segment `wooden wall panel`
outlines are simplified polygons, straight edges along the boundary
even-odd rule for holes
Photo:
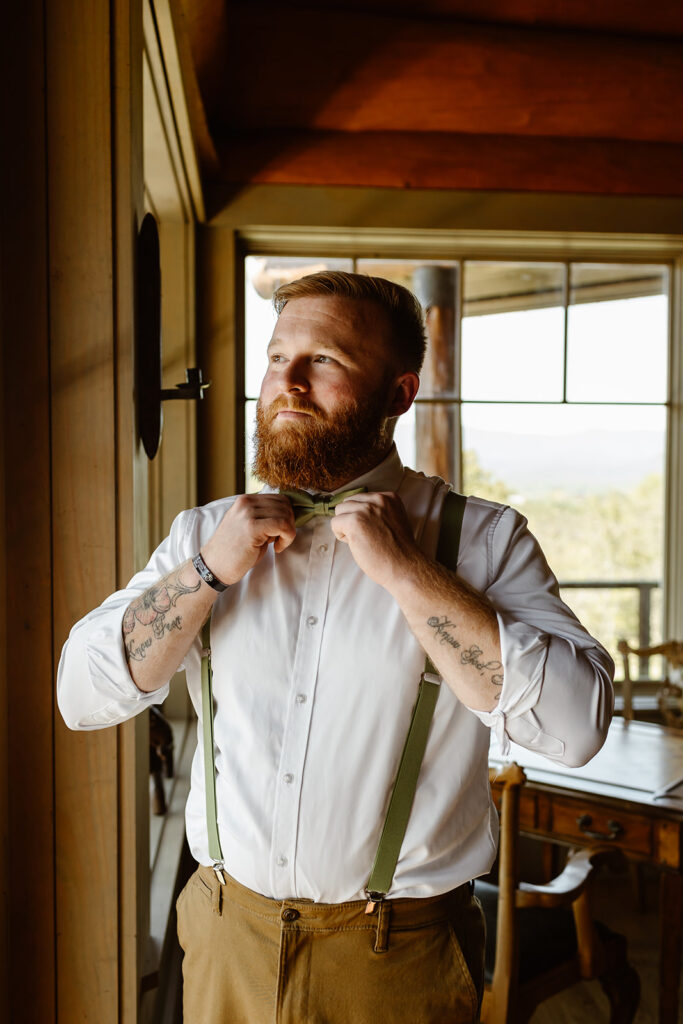
[[[58,5],[47,5],[47,102],[52,418],[54,639],[57,655],[72,623],[116,588],[116,449],[113,218],[111,116],[110,4],[92,4],[82,0],[66,0]],[[55,816],[57,892],[57,1019],[72,1024],[88,1020],[111,1024],[119,1020],[118,925],[118,810],[117,735],[115,730],[71,734],[58,716],[55,723]]]
[[[163,221],[160,226],[160,240],[164,286],[164,298],[162,302],[162,327],[163,343],[162,380],[164,388],[173,389],[176,384],[184,381],[186,368],[196,365],[194,342],[194,329],[188,332],[188,319],[194,310],[188,290],[188,272],[192,266],[192,225],[176,219]],[[196,504],[196,403],[189,401],[168,401],[163,404],[164,422],[161,447],[158,457],[161,470],[160,534],[157,543],[168,533],[173,519],[180,511]]]
[[[3,800],[1,877],[3,945],[0,941],[0,959],[6,974],[0,982],[0,1019],[52,1022],[55,1004],[53,826],[53,673],[51,590],[49,380],[46,212],[43,2],[27,0],[4,11],[0,46],[3,158],[0,162],[0,195],[2,231],[0,334],[4,407],[0,423],[6,502],[2,543],[7,555],[0,587],[8,619],[4,629],[1,708],[2,727],[0,772]],[[31,862],[38,867],[27,882],[27,865]]]
[[[197,298],[198,356],[206,377],[213,383],[199,411],[198,436],[198,457],[199,501],[203,503],[235,492],[238,470],[235,453],[243,434],[244,424],[237,421],[238,395],[244,389],[237,364],[235,303],[237,291],[234,232],[228,228],[199,226],[197,237],[197,279],[199,286]]]
[[[116,383],[117,563],[117,585],[124,585],[147,556],[148,513],[147,490],[147,458],[137,442],[134,402],[134,258],[137,230],[143,217],[142,102],[142,0],[112,0],[113,60],[113,100],[112,119],[114,148],[115,266]],[[148,878],[149,874],[149,736],[147,716],[136,717],[118,728],[119,861],[118,866],[119,909],[119,1024],[138,1024],[140,983],[149,928]]]
[[[143,80],[144,104],[144,176],[146,203],[158,221],[162,286],[161,315],[162,347],[162,383],[164,388],[171,390],[184,381],[186,368],[195,366],[194,239],[193,199],[184,174],[182,153],[175,131],[174,118],[164,72],[166,54],[161,54],[148,19],[144,22],[146,43]],[[196,499],[196,402],[168,400],[162,404],[163,424],[160,448],[150,467],[150,494],[152,509],[150,547],[155,547],[167,534],[173,519],[180,510],[194,506]]]

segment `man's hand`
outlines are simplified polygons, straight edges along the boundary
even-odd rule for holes
[[[353,557],[361,570],[388,591],[396,601],[420,644],[457,697],[469,707],[490,712],[499,700],[503,681],[500,640],[496,615],[490,603],[455,574],[425,556],[416,543],[405,509],[399,497],[393,493],[362,493],[354,496],[339,504],[330,525],[338,539],[349,544]]]
[[[259,562],[272,542],[276,553],[284,551],[295,539],[294,513],[288,498],[278,494],[246,494],[238,497],[227,511],[210,540],[202,546],[201,553],[211,571],[218,579],[227,584],[235,583]]]
[[[338,540],[348,544],[355,561],[365,574],[379,584],[390,590],[394,582],[419,561],[425,558],[416,543],[402,500],[393,492],[359,493],[337,505],[331,527]]]

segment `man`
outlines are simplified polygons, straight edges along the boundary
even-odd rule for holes
[[[410,292],[384,280],[328,271],[282,287],[274,297],[278,315],[259,401],[254,470],[266,485],[260,493],[224,499],[180,515],[145,570],[73,629],[63,653],[58,682],[60,709],[71,728],[96,728],[124,720],[165,697],[169,678],[184,661],[190,694],[201,719],[199,631],[210,612],[214,678],[217,815],[222,864],[214,874],[209,847],[202,745],[196,751],[186,817],[189,843],[200,866],[178,900],[179,936],[184,948],[185,1021],[400,1022],[475,1022],[481,997],[483,945],[481,913],[468,883],[488,870],[495,856],[496,822],[486,778],[489,726],[506,750],[510,738],[568,764],[585,763],[602,745],[612,712],[611,660],[558,598],[556,582],[522,517],[511,509],[473,497],[465,505],[457,575],[434,560],[447,484],[403,467],[392,443],[393,425],[415,399],[425,344],[421,308]],[[427,654],[443,679],[405,837],[387,901],[368,900],[366,887]],[[313,514],[297,528],[292,500],[279,490],[343,493],[329,515]]]

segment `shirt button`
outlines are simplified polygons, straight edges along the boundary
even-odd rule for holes
[[[286,784],[290,784],[293,783],[294,779],[294,775],[291,773],[287,773],[283,775],[283,780]]]
[[[307,701],[307,697],[306,695],[302,693],[298,693],[295,699],[297,704],[303,704]]]
[[[319,544],[318,550],[319,554],[323,554],[327,551],[328,547],[328,545],[324,543],[320,545]]]
[[[318,618],[312,615],[307,618],[307,624],[312,627],[313,626],[318,623]]]
[[[276,860],[276,864],[281,867],[285,867],[286,866],[288,862],[286,857],[281,855],[279,856],[278,856]]]
[[[299,918],[300,914],[296,909],[292,908],[284,908],[281,914],[282,920],[286,922],[291,922],[295,921]]]

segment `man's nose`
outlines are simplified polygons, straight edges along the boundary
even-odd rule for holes
[[[281,382],[282,390],[288,393],[297,393],[308,392],[310,385],[303,360],[291,360],[286,367]]]

